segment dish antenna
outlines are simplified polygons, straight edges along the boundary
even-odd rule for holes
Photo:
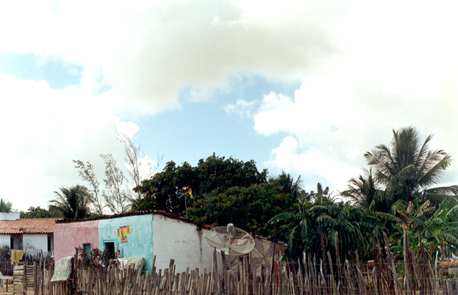
[[[226,226],[222,226],[213,228],[205,234],[205,240],[208,246],[213,249],[214,247],[219,252],[223,252],[227,255],[234,256],[241,256],[250,253],[253,249],[255,245],[255,241],[251,235],[245,231],[235,227],[231,222]]]

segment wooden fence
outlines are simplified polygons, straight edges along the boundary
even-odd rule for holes
[[[134,294],[157,295],[208,295],[212,294],[237,295],[329,295],[372,295],[426,295],[433,294],[454,295],[458,294],[458,281],[442,279],[438,269],[426,259],[422,249],[417,255],[405,248],[403,266],[405,274],[401,279],[396,270],[393,252],[383,250],[388,248],[374,242],[374,263],[370,265],[361,265],[358,256],[354,264],[347,261],[340,263],[333,261],[329,252],[323,260],[305,254],[303,261],[287,262],[280,262],[277,272],[263,267],[259,275],[254,274],[248,257],[240,258],[237,271],[229,270],[224,254],[214,253],[213,266],[211,270],[188,269],[184,272],[176,273],[176,267],[172,259],[168,268],[158,271],[154,266],[146,275],[135,269],[121,270],[115,265],[82,269],[74,264],[71,278],[64,282],[50,282],[53,272],[53,266],[45,267],[35,264],[35,295],[92,294],[99,295],[127,295]],[[222,255],[222,272],[217,272],[216,255]],[[338,250],[335,259],[340,262]]]

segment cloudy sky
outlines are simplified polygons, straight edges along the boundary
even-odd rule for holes
[[[348,180],[359,175],[365,164],[363,154],[381,143],[389,143],[393,130],[408,126],[417,127],[423,139],[429,134],[435,134],[430,148],[447,150],[455,160],[442,180],[444,184],[458,184],[458,73],[457,6],[456,2],[387,1],[375,4],[371,1],[271,1],[244,1],[194,0],[190,1],[135,1],[131,2],[95,1],[1,1],[0,7],[0,124],[2,133],[0,181],[2,185],[1,198],[11,201],[16,209],[25,210],[30,206],[47,207],[58,187],[85,184],[79,177],[71,159],[92,161],[102,183],[103,163],[100,154],[112,153],[122,165],[123,147],[117,140],[117,134],[122,131],[143,149],[146,158],[153,161],[163,155],[162,165],[171,159],[179,164],[186,161],[193,165],[212,154],[245,160],[255,159],[259,169],[268,168],[273,177],[283,170],[296,176],[302,175],[304,188],[315,189],[317,181],[337,191],[345,189]]]

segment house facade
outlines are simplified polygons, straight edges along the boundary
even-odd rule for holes
[[[4,220],[0,220],[0,247],[6,247],[17,250],[23,250],[26,254],[35,255],[42,253],[45,255],[51,255],[54,250],[54,226],[57,220],[62,218],[37,218],[13,219],[9,216]],[[19,218],[19,213],[17,213],[17,218]],[[4,216],[0,216],[0,218],[5,218]]]
[[[109,249],[113,251],[120,251],[121,257],[141,257],[145,258],[144,270],[150,272],[155,255],[156,257],[155,266],[159,269],[166,269],[169,265],[170,259],[174,259],[177,272],[185,271],[188,266],[191,270],[197,268],[211,270],[212,264],[213,250],[208,247],[205,241],[205,233],[210,227],[203,228],[184,219],[174,218],[163,212],[150,211],[141,213],[130,213],[80,221],[76,220],[72,221],[64,220],[56,224],[54,233],[55,247],[54,252],[56,261],[64,257],[75,255],[75,247],[80,247],[88,251],[97,248],[101,250]]]

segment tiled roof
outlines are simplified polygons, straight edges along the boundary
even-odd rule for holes
[[[0,220],[0,234],[33,234],[54,233],[54,226],[57,220],[61,220],[63,218],[24,218],[26,219],[10,220]]]

